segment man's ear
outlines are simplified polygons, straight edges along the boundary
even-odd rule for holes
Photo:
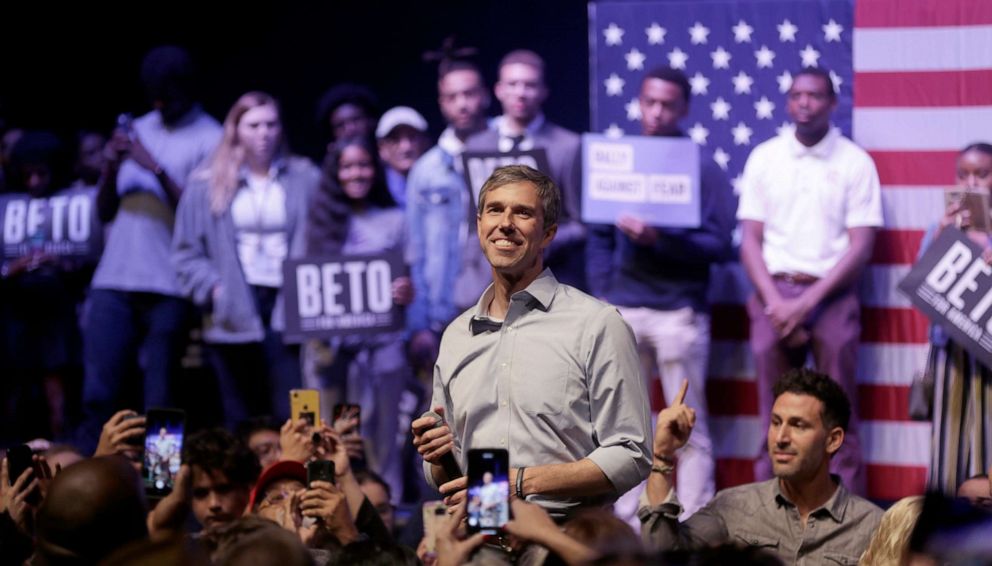
[[[558,225],[557,223],[551,226],[545,230],[544,237],[542,241],[542,250],[548,247],[557,233]]]
[[[838,426],[828,431],[827,436],[826,448],[828,455],[833,456],[842,446],[845,436],[844,430]]]

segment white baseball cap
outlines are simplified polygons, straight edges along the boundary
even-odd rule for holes
[[[401,125],[407,125],[419,131],[426,133],[428,129],[428,125],[424,117],[411,107],[403,106],[398,106],[390,109],[381,116],[375,131],[376,138],[381,139],[386,137],[397,127]]]

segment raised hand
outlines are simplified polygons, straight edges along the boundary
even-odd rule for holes
[[[654,439],[653,448],[655,457],[666,458],[672,458],[677,450],[683,447],[688,441],[695,423],[696,417],[695,409],[685,406],[684,402],[688,387],[688,380],[683,380],[681,388],[672,404],[661,411],[658,415]]]

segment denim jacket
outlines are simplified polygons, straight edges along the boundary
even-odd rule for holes
[[[423,155],[412,168],[407,182],[407,221],[409,233],[409,247],[408,254],[415,297],[407,312],[407,329],[413,332],[429,328],[439,333],[461,310],[474,303],[491,280],[491,270],[479,247],[475,230],[474,208],[462,173],[455,166],[457,157],[446,152],[439,146],[435,146]]]

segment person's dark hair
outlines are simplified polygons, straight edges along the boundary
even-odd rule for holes
[[[648,79],[657,79],[678,85],[680,87],[684,101],[689,104],[691,95],[691,86],[688,79],[683,71],[669,67],[656,67],[648,72],[642,80],[642,86]]]
[[[480,189],[479,198],[478,214],[481,216],[485,203],[486,194],[490,191],[512,183],[531,182],[537,189],[538,195],[542,203],[544,221],[543,226],[545,230],[558,223],[561,207],[561,192],[555,181],[547,175],[535,169],[525,165],[508,165],[496,169]]]
[[[455,46],[455,36],[448,36],[442,43],[441,47],[437,50],[425,52],[422,59],[426,62],[438,62],[438,81],[442,80],[451,72],[462,70],[475,71],[481,79],[482,74],[479,68],[472,59],[479,52],[476,48],[467,46],[459,47]]]
[[[347,234],[349,218],[352,213],[352,200],[345,193],[338,180],[340,159],[345,149],[355,146],[363,149],[372,160],[375,173],[371,190],[365,200],[371,205],[384,208],[397,206],[389,192],[382,166],[379,161],[378,150],[370,140],[359,137],[337,141],[329,152],[324,162],[319,191],[312,200],[309,212],[309,227],[307,239],[307,251],[311,254],[329,254],[338,253],[344,245]]]
[[[370,482],[378,484],[383,487],[390,501],[392,497],[391,489],[388,483],[378,474],[368,469],[362,469],[354,472],[354,477],[359,485]]]
[[[271,416],[258,416],[249,418],[237,424],[236,432],[237,436],[247,445],[252,435],[257,432],[265,430],[274,432],[280,434],[280,427]]]
[[[351,83],[342,83],[332,87],[323,94],[318,104],[316,116],[318,126],[323,129],[329,130],[329,123],[330,115],[339,107],[345,104],[352,104],[361,108],[373,123],[378,117],[378,100],[373,91],[367,86]]]
[[[195,78],[195,67],[189,52],[179,46],[167,45],[152,49],[143,59],[140,70],[141,80],[151,100],[170,99],[178,95],[190,98],[194,96]]]
[[[849,399],[841,387],[832,379],[828,375],[817,372],[808,368],[801,368],[788,370],[773,386],[773,395],[775,399],[785,393],[791,393],[811,396],[821,401],[823,405],[821,416],[824,426],[829,430],[835,427],[839,427],[846,431],[849,424],[851,413],[851,407]]]
[[[184,443],[182,459],[187,465],[199,467],[205,471],[218,471],[224,474],[229,482],[236,485],[250,487],[254,485],[261,471],[259,462],[255,455],[241,439],[221,428],[214,428],[200,431],[188,437]]]
[[[644,553],[644,549],[640,538],[629,525],[614,514],[604,509],[590,508],[577,513],[564,524],[563,531],[571,538],[581,542],[600,555],[611,555],[634,556]]]
[[[334,555],[332,563],[353,566],[414,566],[421,563],[412,549],[398,544],[366,539],[349,543]]]
[[[9,191],[20,192],[27,190],[23,182],[24,168],[33,165],[41,165],[47,168],[50,176],[50,181],[46,194],[34,196],[45,196],[65,187],[68,167],[68,161],[66,149],[58,136],[51,132],[45,131],[26,131],[14,144],[10,150],[10,159],[7,173],[11,176],[7,181]]]
[[[311,555],[296,536],[272,521],[253,515],[248,515],[232,522],[207,531],[200,540],[211,555],[214,564],[232,565],[237,564],[281,564],[285,566],[299,566],[312,564]]]
[[[693,551],[685,550],[679,550],[663,552],[653,560],[645,564],[660,564],[668,566],[720,566],[731,564],[738,566],[779,566],[783,564],[779,558],[767,550],[757,547],[748,546],[727,543],[716,546],[706,547]]]
[[[829,70],[817,67],[805,67],[794,73],[792,77],[793,83],[799,76],[810,76],[817,77],[825,81],[826,85],[827,85],[828,95],[831,100],[836,100],[835,84],[830,74]]]
[[[970,151],[976,151],[987,155],[992,156],[992,144],[985,142],[975,142],[968,145],[961,150],[960,153],[961,155]]]

